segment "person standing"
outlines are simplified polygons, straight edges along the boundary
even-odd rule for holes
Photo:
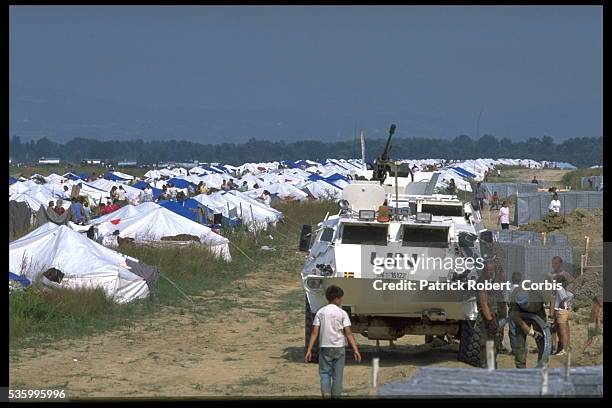
[[[362,359],[350,327],[351,323],[347,312],[341,308],[344,292],[340,287],[332,285],[327,288],[325,295],[329,303],[316,312],[313,322],[313,328],[304,359],[309,362],[312,356],[312,350],[317,339],[319,336],[319,370],[321,391],[323,398],[337,398],[341,396],[345,361],[345,349],[347,340],[353,351],[354,357],[358,363]]]
[[[450,195],[455,195],[456,193],[457,188],[455,182],[453,178],[451,178],[449,182],[448,190]]]
[[[548,208],[550,212],[556,215],[559,215],[561,206],[561,202],[560,201],[557,193],[554,193]]]
[[[509,228],[509,209],[507,205],[507,201],[505,199],[502,203],[502,207],[499,209],[498,220],[498,225],[501,225],[502,230],[508,230]]]
[[[531,183],[535,184],[539,184],[539,183],[535,175],[534,176],[534,177],[531,182]]]
[[[592,300],[592,322],[588,324],[587,329],[588,338],[584,346],[583,350],[583,354],[586,353],[587,348],[591,346],[594,340],[599,336],[603,334],[603,325],[602,318],[603,304],[603,300],[601,295],[596,295]]]
[[[499,333],[498,314],[496,309],[498,304],[501,300],[498,291],[492,290],[480,290],[478,293],[478,315],[477,320],[483,339],[480,351],[480,363],[482,368],[486,368],[487,364],[486,349],[486,342],[491,339],[494,344],[494,350],[495,362],[497,357],[499,344],[498,337]],[[490,260],[485,263],[479,282],[493,282],[495,267],[494,262]]]
[[[484,209],[485,189],[481,186],[481,182],[478,182],[476,188],[476,193],[475,191],[476,198],[478,202],[479,208],[482,211]]]
[[[499,210],[499,197],[497,191],[494,191],[494,193],[491,198],[491,201],[490,210]]]
[[[77,225],[78,224],[83,224],[86,220],[82,202],[77,199],[78,198],[73,198],[70,207],[71,217]]]
[[[566,290],[568,282],[564,276],[561,275],[555,280],[559,283],[561,283],[562,287],[556,290],[554,297],[551,301],[551,312],[554,316],[554,320],[561,343],[561,350],[559,350],[559,346],[557,346],[557,352],[553,355],[561,356],[567,354],[570,341],[570,331],[569,322],[571,306],[571,300],[574,296],[570,292]]]

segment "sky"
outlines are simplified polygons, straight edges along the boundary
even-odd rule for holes
[[[599,6],[88,6],[10,6],[10,132],[24,139],[45,137],[62,142],[76,136],[106,139],[182,139],[209,143],[246,141],[251,138],[274,140],[353,140],[356,128],[364,128],[367,137],[384,137],[390,123],[396,123],[398,137],[432,137],[449,138],[462,134],[477,136],[488,134],[518,140],[547,135],[559,140],[571,137],[600,137],[603,133],[603,7]]]

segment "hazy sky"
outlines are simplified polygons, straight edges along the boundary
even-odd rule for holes
[[[601,6],[559,6],[431,7],[401,6],[373,7],[181,6],[77,6],[65,7],[11,6],[10,15],[11,131],[49,129],[53,136],[63,136],[61,128],[45,117],[64,96],[103,101],[88,113],[87,102],[79,103],[74,115],[93,118],[82,127],[124,122],[113,121],[105,106],[120,105],[123,112],[159,111],[160,125],[170,128],[185,118],[173,115],[185,107],[208,126],[213,120],[219,136],[224,136],[233,119],[243,120],[243,130],[233,139],[284,137],[270,131],[270,125],[250,118],[263,118],[282,128],[287,138],[351,138],[355,124],[366,127],[369,134],[384,132],[390,121],[398,122],[398,135],[453,137],[459,134],[475,135],[479,111],[483,108],[479,132],[519,139],[546,134],[556,138],[602,135],[603,22]],[[32,113],[28,103],[35,104],[44,112]],[[211,127],[202,138],[216,138]],[[197,138],[183,128],[182,138]]]

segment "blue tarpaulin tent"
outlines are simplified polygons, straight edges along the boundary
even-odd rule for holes
[[[26,287],[30,285],[31,283],[26,277],[20,276],[15,274],[11,272],[8,272],[8,276],[9,280],[11,280],[15,281],[19,283],[24,287]]]
[[[213,173],[222,174],[223,174],[223,172],[217,169],[213,168],[209,166],[204,166],[203,168],[208,171]]]
[[[11,176],[9,176],[9,185],[11,185],[18,181],[17,179]]]
[[[456,173],[465,178],[475,178],[476,176],[476,175],[460,167],[458,167],[454,166],[456,167],[451,167]]]
[[[173,178],[167,181],[170,183],[174,186],[178,188],[183,189],[188,188],[190,184],[191,185],[195,187],[195,185],[186,180],[177,178]]]
[[[144,190],[149,184],[143,181],[138,181],[138,182],[132,185],[132,187],[142,190]]]
[[[104,176],[105,179],[112,181],[129,181],[129,179],[126,179],[118,176],[111,172],[107,172]]]
[[[202,205],[195,200],[189,199],[181,202],[164,200],[158,202],[159,205],[173,212],[191,220],[197,222],[199,221],[197,209]]]
[[[67,178],[73,181],[81,180],[81,178],[77,175],[71,172],[68,172],[63,175],[64,178]]]
[[[90,178],[90,175],[86,173],[80,173],[79,172],[78,177],[81,179],[85,181]]]
[[[289,160],[283,160],[281,163],[286,166],[290,167],[291,168],[295,168],[299,166],[293,161]]]

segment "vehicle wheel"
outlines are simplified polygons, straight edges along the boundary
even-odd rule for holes
[[[314,313],[311,312],[307,297],[305,297],[305,338],[304,355],[308,347],[308,345],[312,331],[313,326],[312,325],[314,318]],[[311,363],[318,363],[318,345],[316,342],[312,350],[312,354]]]
[[[480,355],[483,338],[480,331],[480,326],[474,322],[463,321],[461,325],[461,332],[458,356],[458,360],[476,367],[481,367]]]
[[[425,335],[425,344],[428,344],[432,342],[435,338],[435,336],[433,335]]]

